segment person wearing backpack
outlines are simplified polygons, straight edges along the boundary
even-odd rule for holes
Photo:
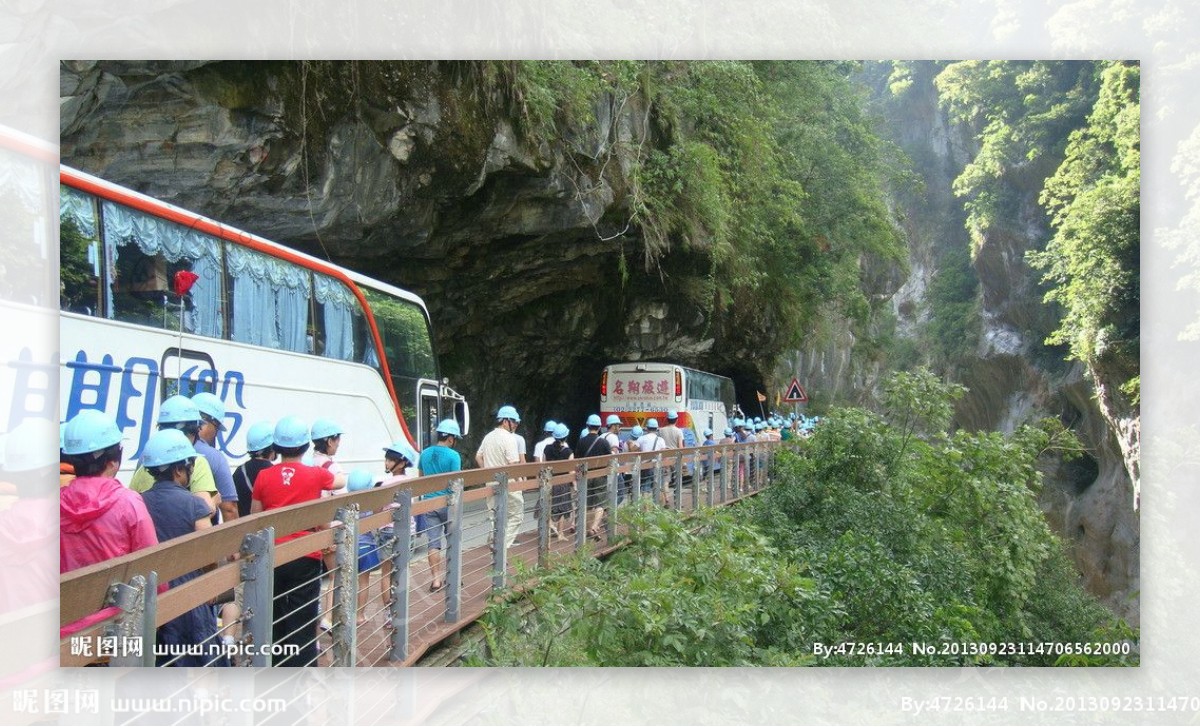
[[[587,434],[580,439],[574,451],[576,460],[612,454],[612,450],[607,440],[600,434],[601,420],[598,414],[591,414],[587,420]],[[603,477],[588,480],[586,499],[589,512],[589,523],[587,533],[589,537],[599,539],[601,522],[605,513],[603,505],[607,479]]]
[[[238,491],[239,517],[249,516],[250,512],[254,484],[260,472],[272,466],[275,457],[273,433],[274,423],[267,421],[261,421],[251,425],[247,431],[246,443],[249,459],[238,467],[233,474],[234,484]]]
[[[575,485],[570,482],[552,485],[551,494],[550,516],[552,533],[558,541],[567,541],[566,533],[570,532],[570,517],[572,509],[572,493]],[[545,462],[563,461],[573,459],[574,453],[566,441],[570,433],[569,427],[564,423],[557,423],[554,429],[552,442],[544,450]]]
[[[667,450],[667,444],[659,432],[659,425],[656,418],[651,418],[647,421],[645,433],[637,440],[638,450],[647,453],[647,457],[643,459],[643,464],[654,457],[653,452]],[[650,493],[653,489],[653,477],[654,473],[652,469],[643,469],[640,486],[643,493]]]

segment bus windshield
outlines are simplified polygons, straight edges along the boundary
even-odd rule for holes
[[[428,321],[421,307],[414,303],[369,287],[362,287],[378,327],[394,388],[407,423],[412,431],[416,431],[417,409],[417,383],[418,379],[437,380],[437,371]]]

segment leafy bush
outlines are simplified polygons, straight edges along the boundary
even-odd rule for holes
[[[603,563],[587,555],[576,556],[545,573],[525,574],[524,578],[537,577],[536,587],[525,590],[521,601],[492,603],[481,622],[486,635],[487,655],[478,660],[489,665],[721,666],[754,665],[800,665],[811,659],[805,649],[820,626],[804,618],[805,605],[821,598],[810,580],[800,576],[797,568],[776,552],[756,529],[737,521],[734,512],[707,512],[695,521],[687,521],[678,513],[644,503],[619,508],[618,517],[629,525],[630,545]]]
[[[926,372],[897,376],[887,384],[890,420],[856,408],[830,411],[810,439],[779,452],[772,467],[772,483],[754,502],[716,511],[702,511],[691,518],[644,503],[619,509],[618,517],[629,526],[627,546],[602,563],[584,554],[542,574],[520,600],[493,603],[482,621],[489,651],[476,662],[497,665],[1005,665],[1136,664],[1138,657],[1081,656],[1059,659],[1057,654],[918,653],[913,644],[1137,641],[1137,635],[1082,590],[1058,539],[1051,534],[1033,496],[1041,485],[1036,459],[1047,450],[1073,451],[1079,443],[1056,422],[1021,428],[1008,438],[996,433],[945,433],[946,411],[960,387],[942,384]],[[882,650],[814,659],[814,645],[847,642],[893,645]]]

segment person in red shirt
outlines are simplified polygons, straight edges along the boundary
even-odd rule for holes
[[[317,661],[317,627],[319,616],[321,553],[317,551],[276,567],[274,571],[274,621],[272,639],[275,644],[294,644],[300,651],[286,654],[275,666],[315,666]],[[294,415],[280,419],[274,429],[275,448],[282,459],[279,463],[261,472],[256,479],[252,495],[251,514],[319,499],[323,492],[345,487],[345,475],[335,475],[327,469],[306,465],[301,461],[309,446],[309,426]],[[302,531],[276,537],[276,545],[301,537],[311,531]]]

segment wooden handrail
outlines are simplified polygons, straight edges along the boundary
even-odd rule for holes
[[[531,491],[539,488],[538,475],[545,468],[551,469],[551,484],[572,483],[580,463],[586,465],[588,479],[606,476],[615,458],[620,473],[634,473],[634,462],[640,457],[642,471],[651,467],[660,453],[666,466],[688,465],[694,452],[700,451],[702,462],[715,448],[700,446],[686,449],[601,455],[582,459],[525,463],[490,469],[473,469],[412,479],[377,488],[323,498],[241,518],[126,555],[60,575],[60,624],[69,624],[101,609],[111,583],[128,583],[135,576],[155,572],[161,584],[192,571],[221,563],[238,553],[246,536],[273,526],[276,536],[327,527],[339,509],[357,504],[360,510],[376,513],[360,524],[370,531],[387,524],[395,495],[406,490],[416,497],[450,488],[452,481],[462,478],[464,486],[464,503],[486,499],[498,473],[507,473],[509,491]],[[210,594],[209,586],[222,588],[212,596],[229,589],[228,573],[237,573],[231,565],[164,594],[160,600],[170,607],[161,613],[175,613],[173,603],[185,593]],[[323,529],[277,546],[275,562],[276,566],[333,544],[332,530]],[[445,497],[414,502],[412,514],[426,513],[445,504]],[[720,452],[742,448],[746,445],[718,445]]]

